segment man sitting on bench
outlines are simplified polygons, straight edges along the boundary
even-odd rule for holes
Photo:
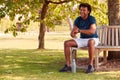
[[[93,48],[99,44],[98,34],[97,36],[96,29],[96,21],[94,17],[90,15],[91,11],[91,6],[87,3],[82,3],[79,5],[80,15],[80,16],[75,19],[74,24],[73,30],[71,32],[71,36],[73,39],[68,40],[64,42],[64,51],[66,62],[65,66],[60,70],[60,72],[64,72],[71,71],[70,62],[70,47],[78,47],[76,48],[84,47],[88,47],[89,56],[89,60],[88,69],[87,68],[86,73],[90,73],[94,71],[93,64],[93,63],[95,48]],[[75,37],[77,33],[80,33],[80,38],[75,38]]]

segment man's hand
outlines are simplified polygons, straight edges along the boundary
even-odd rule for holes
[[[73,29],[71,33],[71,37],[74,38],[76,37],[76,33],[77,34],[79,29],[77,29],[79,28],[75,26],[74,28],[73,26]]]

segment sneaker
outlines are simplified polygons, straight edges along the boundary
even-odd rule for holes
[[[88,65],[88,70],[87,68],[86,73],[91,73],[95,70],[94,69],[92,65]]]
[[[71,67],[69,67],[66,65],[60,70],[58,71],[61,72],[66,72],[71,71]]]

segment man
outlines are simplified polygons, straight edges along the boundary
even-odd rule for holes
[[[87,68],[86,73],[90,73],[94,71],[93,64],[94,55],[95,49],[94,47],[98,45],[99,41],[98,36],[96,32],[96,21],[94,17],[90,15],[91,11],[91,6],[87,3],[82,3],[79,5],[80,15],[80,16],[75,19],[74,24],[73,30],[71,32],[71,36],[73,39],[65,41],[64,44],[64,51],[66,62],[65,66],[60,70],[60,72],[64,72],[71,71],[70,62],[70,47],[79,47],[77,48],[84,47],[88,47],[89,58],[89,62],[88,69]],[[75,38],[77,33],[80,33],[80,38]]]

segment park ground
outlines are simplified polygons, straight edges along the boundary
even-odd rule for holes
[[[10,34],[5,34],[1,33],[0,38],[0,80],[120,80],[120,72],[119,70],[115,71],[103,71],[95,72],[91,74],[87,74],[86,75],[85,70],[77,69],[77,73],[65,72],[67,73],[60,73],[59,70],[62,66],[63,67],[65,61],[63,51],[63,46],[64,40],[69,39],[70,39],[69,32],[46,32],[45,39],[45,50],[39,50],[37,49],[38,45],[38,35],[37,33],[33,33],[29,32],[31,33],[21,33],[16,37],[14,37]],[[79,52],[78,56],[81,58],[85,57],[87,58],[88,56],[86,51],[79,51]]]

